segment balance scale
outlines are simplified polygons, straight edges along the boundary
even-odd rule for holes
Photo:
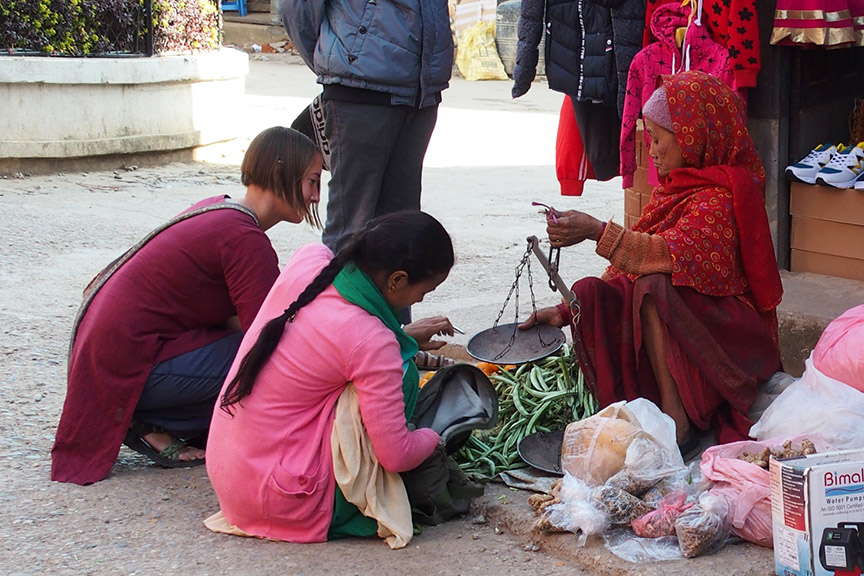
[[[474,335],[466,345],[466,351],[477,360],[498,364],[510,364],[517,365],[541,359],[558,351],[566,340],[563,330],[555,326],[538,324],[526,330],[518,329],[519,282],[523,272],[526,272],[530,294],[532,313],[537,313],[530,259],[532,254],[536,257],[548,275],[550,288],[554,291],[558,291],[573,313],[573,324],[578,323],[581,309],[575,296],[557,272],[561,249],[550,249],[548,257],[540,249],[539,242],[536,236],[528,236],[527,247],[520,263],[515,269],[515,279],[492,327]],[[511,299],[514,295],[514,322],[501,325],[499,323]]]

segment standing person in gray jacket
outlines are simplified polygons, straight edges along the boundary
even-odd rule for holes
[[[437,119],[438,104],[451,76],[454,50],[446,0],[280,0],[280,13],[285,29],[305,63],[318,75],[318,82],[323,85],[324,132],[330,147],[329,167],[331,174],[326,220],[322,241],[336,253],[348,236],[374,217],[396,211],[420,208],[421,176],[424,157]]]

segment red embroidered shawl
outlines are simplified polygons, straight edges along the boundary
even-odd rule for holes
[[[721,296],[751,294],[753,302],[761,313],[775,309],[782,296],[782,287],[764,204],[765,173],[747,129],[745,103],[720,80],[698,70],[661,78],[667,94],[676,139],[688,166],[672,171],[655,190],[634,230],[661,235],[666,239],[674,260],[672,278],[674,284],[689,286],[706,295]]]

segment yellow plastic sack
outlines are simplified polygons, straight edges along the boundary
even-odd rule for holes
[[[498,54],[495,42],[495,21],[481,21],[468,28],[463,32],[458,44],[456,59],[457,66],[461,74],[468,80],[507,80],[508,77]]]

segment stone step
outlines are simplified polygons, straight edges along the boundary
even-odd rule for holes
[[[864,304],[864,282],[860,281],[808,273],[781,271],[784,290],[783,299],[778,309],[778,314],[781,352],[785,371],[797,377],[803,373],[804,363],[827,325],[835,318],[851,308]]]
[[[271,43],[288,41],[288,37],[281,23],[276,16],[266,12],[251,12],[242,18],[235,13],[223,13],[223,44],[240,48],[254,44],[262,45]]]

